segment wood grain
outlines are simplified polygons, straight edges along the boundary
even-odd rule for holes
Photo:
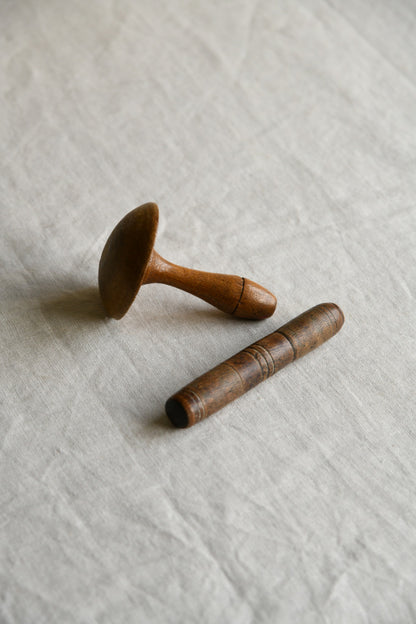
[[[156,283],[161,283],[178,288],[200,298],[222,311],[240,318],[259,320],[264,319],[272,315],[276,307],[276,299],[274,295],[263,287],[248,279],[238,276],[200,271],[179,266],[167,261],[153,250],[143,284]]]
[[[334,303],[324,303],[311,308],[269,335],[251,345],[196,379],[171,397],[166,403],[166,412],[172,423],[179,428],[189,427],[206,418],[280,370],[288,364],[308,353],[336,334],[342,327],[344,319],[341,309]]]
[[[107,315],[113,318],[120,319],[125,315],[138,293],[142,284],[161,283],[181,289],[200,298],[224,312],[240,318],[260,320],[272,315],[276,307],[276,298],[272,293],[260,285],[248,279],[235,275],[227,275],[194,270],[178,266],[162,258],[153,248],[158,224],[158,206],[153,203],[147,203],[131,211],[117,224],[106,243],[101,256],[99,268],[99,290]]]

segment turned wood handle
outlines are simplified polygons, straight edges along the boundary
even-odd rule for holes
[[[274,374],[288,364],[308,353],[336,334],[342,327],[344,319],[341,309],[334,303],[324,303],[311,308],[266,337],[256,342],[196,379],[166,401],[166,413],[176,427],[189,427],[214,413],[261,382]]]
[[[239,276],[207,272],[178,266],[164,259],[153,250],[150,264],[144,279],[144,283],[161,283],[181,289],[202,299],[222,311],[240,318],[260,320],[270,317],[276,308],[276,298],[272,293],[262,286],[248,279]]]

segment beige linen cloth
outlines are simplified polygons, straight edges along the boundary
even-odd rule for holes
[[[255,624],[270,623],[399,624],[416,622],[416,424],[415,416],[416,176],[416,3],[412,0],[211,1],[123,0],[2,0],[0,7],[0,163],[0,416],[0,619],[2,623],[160,623]],[[149,200],[158,203],[161,213],[156,249],[168,259],[189,267],[240,274],[265,285],[279,297],[275,316],[261,323],[232,319],[187,294],[162,285],[147,285],[122,321],[105,320],[97,293],[97,269],[101,250],[112,228],[130,209]],[[164,401],[185,383],[313,305],[332,300],[343,308],[347,322],[338,336],[191,430],[173,430],[164,414]]]

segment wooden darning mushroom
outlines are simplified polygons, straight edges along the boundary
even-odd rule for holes
[[[153,248],[158,224],[158,206],[153,203],[146,203],[128,213],[116,226],[107,241],[102,253],[99,266],[99,290],[107,315],[116,319],[122,318],[129,309],[142,285],[152,283],[162,283],[179,288],[204,300],[222,311],[241,318],[254,319],[264,319],[272,315],[276,306],[276,299],[273,294],[261,286],[247,279],[234,275],[216,274],[184,268],[171,263],[162,258]]]

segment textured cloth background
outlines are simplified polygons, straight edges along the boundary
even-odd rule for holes
[[[414,0],[330,1],[114,1],[2,0],[0,7],[1,150],[0,342],[1,460],[1,621],[7,623],[319,623],[414,623],[416,619],[415,290],[416,206],[416,4]],[[274,317],[262,323],[231,319],[189,295],[161,285],[145,286],[127,316],[119,322],[104,318],[96,287],[98,261],[107,236],[123,215],[146,200],[159,203],[161,215],[156,249],[169,260],[196,268],[241,274],[263,284],[277,294],[279,305]],[[333,300],[343,308],[347,321],[337,337],[190,431],[172,429],[164,414],[164,401],[185,383],[315,304]]]

